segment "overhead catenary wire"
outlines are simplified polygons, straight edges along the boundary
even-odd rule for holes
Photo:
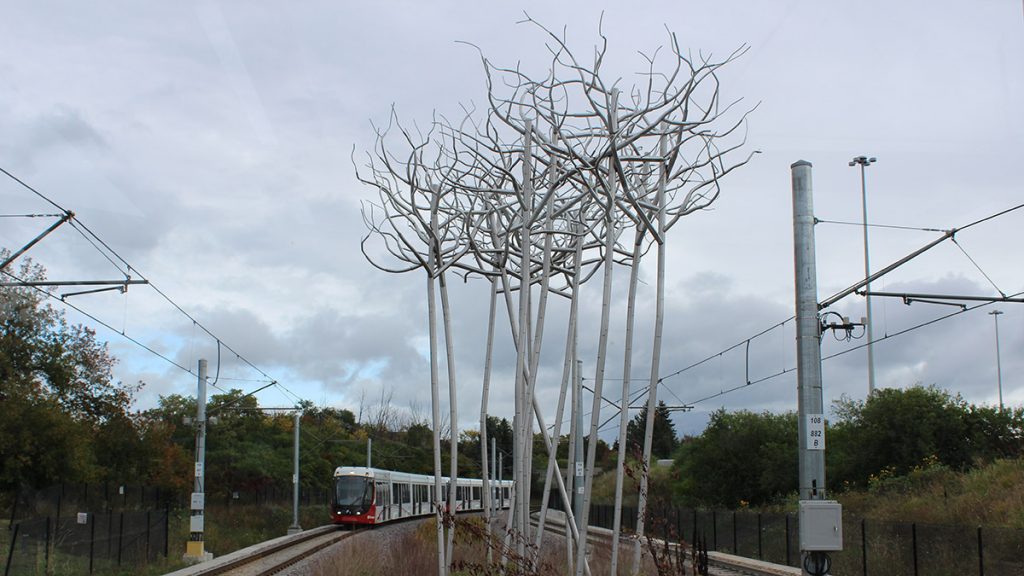
[[[132,273],[149,286],[169,304],[218,343],[218,353],[221,346],[234,354],[237,359],[248,366],[270,382],[278,381],[223,341],[184,309],[124,258],[77,217],[70,216],[70,224],[84,238],[120,272],[130,278]],[[63,303],[115,333],[119,334],[128,340],[190,374],[198,376],[197,371],[183,366],[112,326],[108,323],[85,311],[79,307],[64,301]],[[61,212],[57,217],[67,217],[71,212],[4,168],[0,167],[2,173]],[[279,384],[279,388],[296,398],[301,398]],[[40,291],[53,299],[54,296],[45,291]],[[114,262],[115,258],[123,267]]]
[[[886,334],[869,342],[865,342],[844,350],[822,357],[822,362],[848,354],[866,347],[871,344],[894,338],[971,311],[983,307],[992,305],[997,302],[985,302],[955,311],[890,334]],[[764,382],[795,371],[797,367],[793,366],[746,384],[739,385],[699,399],[688,403],[692,405],[723,396],[748,387],[752,385]],[[1006,296],[1004,298],[1014,298],[1024,295],[1024,291]]]
[[[946,230],[937,228],[917,227],[897,225],[875,224],[867,224],[868,229],[869,228],[893,229],[914,231],[935,232],[946,232]],[[815,224],[829,224],[855,226],[861,228],[866,225],[862,222],[851,222],[820,219],[815,218]]]
[[[1006,294],[1001,290],[989,276],[974,259],[973,259],[956,239],[955,237],[951,239],[954,244],[985,278],[996,290],[1001,295],[1005,298]]]

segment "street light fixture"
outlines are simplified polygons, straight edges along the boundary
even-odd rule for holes
[[[999,408],[1001,412],[1004,410],[1001,376],[1001,369],[1000,348],[998,324],[998,316],[1004,313],[999,310],[994,310],[988,313],[994,317],[995,325],[996,348],[997,370],[998,395],[999,397]]]
[[[877,161],[876,157],[858,156],[849,162],[849,166],[859,165],[861,170],[864,247],[864,257],[865,279],[870,277],[868,225],[865,171],[866,167]],[[866,329],[868,364],[868,394],[869,398],[874,392],[875,386],[873,347],[872,312],[870,290],[870,283],[867,283],[864,288],[867,293],[866,297]]]

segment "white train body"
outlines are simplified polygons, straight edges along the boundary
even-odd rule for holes
[[[343,467],[337,467],[334,473],[334,487],[330,510],[332,522],[336,524],[353,524],[374,525],[410,517],[432,515],[435,511],[433,503],[439,500],[446,509],[456,512],[483,510],[483,483],[482,479],[458,478],[456,484],[456,498],[454,504],[447,503],[450,485],[448,476],[442,478],[442,493],[439,499],[434,496],[435,485],[433,476],[361,467]],[[499,508],[508,508],[511,496],[512,481],[491,481],[490,485],[495,503]]]

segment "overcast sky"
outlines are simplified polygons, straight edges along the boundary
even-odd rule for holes
[[[351,161],[374,146],[371,122],[384,123],[393,105],[405,120],[427,126],[434,111],[455,116],[463,104],[484,102],[484,77],[474,44],[494,63],[544,69],[544,36],[520,21],[524,12],[555,30],[566,27],[569,44],[581,57],[591,55],[601,19],[609,42],[605,74],[628,90],[643,67],[639,52],[652,52],[675,32],[683,49],[723,56],[746,44],[750,51],[720,74],[723,97],[757,109],[749,118],[748,147],[763,152],[727,179],[714,209],[690,216],[670,233],[668,302],[662,374],[672,373],[784,320],[794,314],[790,165],[800,159],[812,161],[816,216],[822,220],[861,221],[860,172],[847,163],[861,153],[879,158],[866,172],[871,223],[948,230],[1024,202],[1019,173],[1024,140],[1024,11],[1019,0],[836,3],[677,1],[634,4],[592,2],[173,2],[10,2],[0,23],[0,165],[66,208],[219,339],[285,386],[258,394],[262,406],[290,406],[298,395],[319,405],[357,409],[386,392],[398,407],[429,415],[424,274],[388,275],[370,267],[360,254],[360,201],[374,194],[356,181]],[[1018,303],[984,307],[875,345],[878,387],[936,384],[975,403],[997,403],[995,329],[990,311],[998,307],[1004,398],[1007,404],[1024,404],[1024,311]],[[886,291],[987,295],[1024,291],[1024,209],[956,235],[962,249],[948,242],[875,284]],[[69,300],[184,367],[203,357],[217,370],[215,342],[148,287],[134,285],[128,292],[73,296]],[[669,404],[689,403],[794,366],[794,330],[792,321],[749,344],[745,345],[667,381],[661,395]],[[472,282],[455,288],[460,427],[477,427],[488,285]],[[104,328],[98,330],[120,362],[115,376],[126,383],[145,382],[135,407],[153,408],[162,394],[195,394],[195,377]],[[65,225],[28,253],[56,280],[115,279],[118,273],[80,234]],[[863,277],[863,232],[856,226],[819,224],[817,235],[819,297],[829,296]],[[713,409],[795,410],[796,378],[792,372],[698,404],[693,412],[675,415],[679,432],[698,433]],[[825,399],[866,396],[866,354],[861,349],[823,362]],[[953,307],[875,299],[876,339],[955,311]],[[938,237],[936,232],[876,228],[871,230],[871,261],[875,270]],[[564,310],[557,303],[545,342],[539,389],[545,406],[555,406],[564,337]],[[513,356],[506,326],[499,336],[491,413],[511,417]],[[649,372],[654,272],[644,265],[634,375]],[[52,207],[5,177],[0,183],[0,214],[52,213]],[[254,390],[263,377],[222,348],[218,387]],[[600,285],[585,285],[583,356],[587,376],[593,373]],[[47,226],[49,219],[2,218],[0,246],[18,249]],[[609,378],[621,378],[623,307],[614,310]],[[832,308],[855,319],[864,315],[864,299],[854,296]],[[824,356],[859,346],[825,337]],[[619,269],[614,290],[622,302],[629,273]],[[620,382],[605,383],[614,399]],[[71,321],[93,323],[69,310]]]

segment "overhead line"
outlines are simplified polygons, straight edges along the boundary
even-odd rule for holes
[[[6,175],[50,204],[66,215],[68,211],[35,189],[12,174],[2,167],[0,167],[0,172],[2,172]]]
[[[193,372],[189,369],[138,340],[115,328],[106,322],[65,300],[61,301],[59,298],[47,291],[37,286],[25,285],[49,298],[60,301],[65,305],[112,331],[119,334],[123,337],[174,366],[193,375]],[[13,274],[3,269],[2,273],[20,282],[25,282]]]
[[[130,265],[117,251],[112,248],[80,220],[72,218],[72,226],[76,223],[81,227],[81,231],[76,227],[77,231],[85,237],[85,232],[106,249],[106,253],[87,237],[87,241],[122,273],[130,277],[132,270],[141,279],[146,281],[153,290],[182,314],[191,320],[220,345],[235,354],[236,358],[250,367],[269,381],[277,381],[268,374],[224,342],[179,305],[137,269]],[[40,192],[5,169],[0,166],[0,171],[19,184],[62,212],[65,216],[72,213],[56,202]],[[67,304],[76,310],[106,327],[133,341],[123,331],[119,331],[92,315],[75,306]],[[111,256],[120,261],[128,271],[124,271],[112,260]],[[170,360],[146,346],[135,341],[141,346],[159,356]],[[190,369],[185,369],[190,375],[195,373]],[[177,362],[170,361],[176,366],[181,367]],[[293,397],[299,397],[288,391]]]
[[[988,301],[944,315],[891,334],[887,334],[870,342],[866,342],[845,350],[823,357],[822,361],[829,360],[861,349],[878,342],[906,334],[914,331],[982,307],[991,305],[996,302]],[[722,396],[761,382],[770,380],[796,370],[794,366],[745,384],[740,385],[688,403],[692,405]],[[1024,295],[1024,291],[1007,296],[1006,298],[1014,298]]]
[[[895,229],[917,231],[934,232],[945,232],[946,230],[935,228],[916,227],[896,225],[874,224],[867,224],[867,227],[872,228],[876,228]],[[829,220],[819,219],[815,219],[815,223],[844,225],[855,226],[863,228],[865,225],[861,222],[850,222]]]

